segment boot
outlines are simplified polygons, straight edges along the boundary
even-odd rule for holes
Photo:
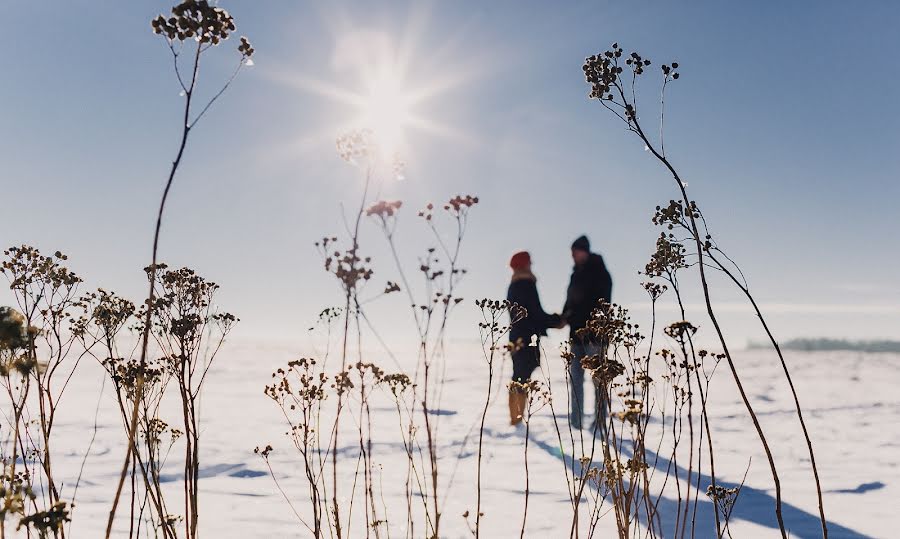
[[[520,419],[524,420],[525,416],[528,399],[528,394],[524,392],[520,393],[517,393],[517,399],[518,412]]]
[[[522,420],[524,413],[524,408],[525,398],[524,394],[517,391],[509,391],[509,398],[510,425],[518,425]]]

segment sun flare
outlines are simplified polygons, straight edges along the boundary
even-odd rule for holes
[[[399,35],[393,35],[383,31],[354,28],[341,28],[333,30],[334,44],[330,61],[331,73],[326,77],[285,69],[279,70],[275,75],[300,90],[326,98],[331,103],[325,105],[330,122],[320,126],[302,140],[301,144],[317,144],[321,141],[329,141],[354,131],[366,131],[377,150],[376,158],[383,164],[391,166],[401,163],[405,166],[429,139],[417,135],[424,134],[453,140],[461,144],[470,144],[471,135],[447,123],[447,110],[433,107],[437,99],[447,99],[447,94],[461,87],[479,71],[481,65],[459,64],[458,58],[468,58],[447,43],[429,44],[422,41],[427,32],[414,26]],[[417,53],[422,50],[438,50],[426,63]]]
[[[360,127],[371,130],[382,159],[390,160],[403,151],[407,129],[414,121],[414,109],[415,102],[413,95],[406,86],[402,74],[393,65],[387,64],[378,67],[368,80],[366,91],[360,101],[360,117],[357,121]]]

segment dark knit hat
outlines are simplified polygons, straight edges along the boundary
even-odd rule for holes
[[[526,251],[521,251],[514,254],[510,260],[509,265],[514,270],[518,270],[526,268],[531,262],[530,254]]]
[[[575,240],[572,244],[570,249],[576,250],[580,250],[590,252],[590,243],[588,239],[584,234]]]

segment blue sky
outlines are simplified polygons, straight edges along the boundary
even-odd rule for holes
[[[189,265],[222,285],[221,305],[242,317],[241,336],[300,340],[320,309],[339,302],[339,288],[324,271],[312,243],[324,235],[341,234],[340,205],[355,203],[361,186],[359,173],[338,158],[333,141],[359,111],[310,88],[315,85],[359,92],[364,83],[357,64],[366,64],[376,48],[411,51],[407,81],[411,88],[442,87],[416,110],[443,131],[407,129],[408,180],[384,185],[384,198],[405,200],[399,233],[404,258],[410,264],[429,241],[414,216],[416,208],[460,194],[478,194],[482,202],[472,214],[462,262],[471,270],[461,292],[470,299],[505,295],[508,256],[517,249],[531,250],[547,310],[561,308],[570,268],[568,245],[585,232],[613,271],[615,300],[635,307],[635,319],[646,317],[639,275],[659,232],[649,223],[653,208],[675,196],[671,179],[603,107],[588,101],[580,67],[585,56],[604,50],[613,40],[660,63],[677,59],[683,77],[667,93],[666,148],[703,209],[721,245],[740,262],[779,336],[899,337],[900,301],[897,201],[900,194],[900,72],[897,68],[899,6],[893,2],[588,2],[222,2],[256,47],[255,61],[195,131],[173,192],[162,239],[162,257],[172,265]],[[168,50],[149,28],[149,19],[171,6],[164,2],[84,1],[0,4],[7,53],[1,57],[3,120],[0,124],[1,244],[31,243],[47,252],[62,249],[88,284],[139,297],[144,289],[140,268],[148,263],[154,211],[177,142],[180,100]],[[730,335],[742,341],[761,337],[736,295],[716,286]],[[211,55],[202,75],[210,93],[235,61],[236,39]],[[376,227],[364,228],[363,246],[375,257],[377,280],[396,278]],[[454,333],[475,338],[474,306],[461,307]],[[658,87],[655,68],[645,79],[643,101],[651,112]],[[405,302],[391,297],[372,308],[379,314],[395,313]],[[0,304],[12,303],[8,291],[0,291]]]

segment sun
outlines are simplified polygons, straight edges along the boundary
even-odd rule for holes
[[[325,76],[306,73],[286,66],[272,71],[275,77],[303,92],[325,98],[318,113],[327,120],[284,149],[286,153],[296,145],[313,147],[355,131],[366,131],[377,149],[376,160],[388,165],[411,162],[433,139],[422,135],[436,136],[463,144],[470,144],[471,134],[449,124],[445,108],[435,108],[436,102],[452,99],[451,94],[465,85],[481,68],[471,57],[456,50],[455,41],[430,43],[423,40],[435,34],[419,24],[412,24],[406,32],[392,33],[383,30],[350,26],[333,29],[333,45],[329,64],[332,71]],[[416,17],[420,22],[426,18]]]
[[[403,75],[394,64],[388,62],[376,67],[366,79],[366,88],[359,101],[359,118],[353,123],[358,123],[360,127],[371,131],[382,159],[387,161],[393,159],[405,150],[406,142],[406,130],[418,122],[414,110],[416,103],[414,93],[407,85]]]

